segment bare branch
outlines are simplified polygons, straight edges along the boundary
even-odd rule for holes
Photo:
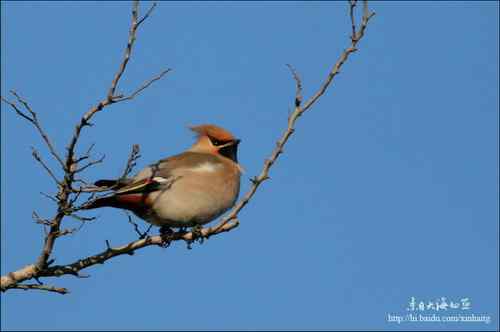
[[[370,11],[368,7],[368,2],[369,1],[365,0],[363,2],[363,13],[361,25],[359,30],[356,35],[356,38],[355,43],[353,40],[353,48],[357,42],[364,36],[364,33],[369,21],[375,14],[375,12]]]
[[[41,158],[41,157],[38,152],[34,147],[31,147],[32,151],[32,155],[35,160],[38,161],[47,172],[51,178],[55,181],[58,186],[62,185],[61,184],[61,183],[53,173],[51,170],[45,163]]]
[[[354,40],[356,37],[356,26],[354,14],[354,11],[357,4],[357,0],[349,0],[350,8],[349,7],[351,23],[352,27],[352,31],[351,40]]]
[[[129,223],[134,226],[134,230],[139,236],[139,238],[142,238],[143,233],[140,230],[138,225],[132,219],[130,215],[130,214],[125,211],[124,211],[127,217]]]
[[[106,261],[118,256],[126,254],[129,255],[136,250],[153,245],[162,247],[164,243],[164,239],[159,235],[155,236],[147,237],[129,243],[119,247],[111,247],[107,240],[107,249],[101,253],[81,259],[69,264],[52,266],[42,271],[37,275],[40,277],[49,277],[67,275],[73,275],[78,276],[80,271],[91,266],[98,264],[104,264]],[[236,220],[235,222],[227,224],[215,231],[208,228],[202,228],[200,236],[207,238],[212,235],[226,232],[238,226],[238,221]],[[172,241],[183,240],[187,242],[192,241],[197,237],[191,232],[179,231],[172,234],[171,237]]]
[[[78,190],[73,197],[74,198],[69,199],[69,203],[68,206],[71,207],[73,206],[76,201],[77,201],[80,196],[82,192],[81,190]]]
[[[109,89],[107,97],[92,108],[83,115],[80,121],[76,126],[73,134],[67,147],[67,153],[65,162],[63,163],[63,167],[66,173],[62,185],[58,194],[59,206],[58,212],[52,221],[53,224],[50,229],[49,233],[46,237],[42,252],[39,257],[36,264],[37,269],[41,270],[45,267],[46,263],[52,252],[55,240],[58,236],[60,229],[60,223],[66,214],[68,201],[70,194],[74,192],[72,185],[76,171],[75,162],[75,148],[80,136],[82,129],[86,126],[90,126],[90,120],[96,113],[104,109],[105,107],[114,103],[114,94],[118,83],[127,66],[136,37],[136,33],[138,26],[137,22],[138,10],[138,1],[135,0],[132,11],[132,20],[129,32],[129,36],[123,59]],[[151,14],[152,8],[147,15]],[[141,22],[145,20],[146,16]]]
[[[88,222],[94,221],[97,218],[95,217],[85,217],[77,215],[73,213],[69,215],[69,216],[83,223]]]
[[[95,166],[93,165],[99,164],[103,162],[105,158],[105,155],[102,156],[102,157],[97,160],[91,161],[85,165],[75,170],[74,173],[79,173],[90,167]]]
[[[69,293],[69,290],[65,288],[46,285],[34,284],[18,284],[11,287],[9,287],[13,289],[32,290],[41,290],[45,291],[58,293],[63,295]]]
[[[96,193],[91,191],[91,195],[87,198],[85,202],[84,202],[78,206],[74,206],[74,204],[78,198],[79,197],[75,197],[71,200],[70,205],[71,207],[67,209],[66,210],[67,215],[75,217],[74,213],[83,209],[89,203],[95,199]],[[74,218],[80,220],[85,219],[90,219],[85,221],[90,221],[96,219],[96,217],[86,218],[88,217],[81,217],[79,218]],[[80,195],[81,193],[86,192],[83,188],[79,188],[78,191],[74,190],[76,192],[76,196]]]
[[[126,163],[125,168],[123,172],[118,179],[118,183],[123,180],[126,179],[136,165],[136,161],[140,158],[140,145],[134,144],[128,159]],[[90,185],[86,185],[77,189],[73,189],[73,192],[92,192],[90,193],[103,192],[108,191],[115,186],[109,187]]]
[[[157,4],[155,1],[144,16],[143,18],[139,19],[138,24],[137,22],[137,27],[141,25],[150,15],[155,8]]]
[[[139,26],[144,20],[148,18],[151,13],[156,6],[156,3],[150,8],[145,17],[141,19],[140,24],[138,21],[138,8],[139,6],[138,1],[134,1],[132,11],[132,18],[129,33],[128,41],[125,49],[123,58],[118,70],[113,79],[106,98],[100,102],[86,113],[85,113],[80,122],[76,127],[72,138],[67,148],[68,153],[66,159],[66,164],[68,168],[73,162],[74,149],[79,138],[82,128],[90,125],[89,122],[96,113],[101,111],[106,107],[120,100],[120,98],[115,95],[116,88],[126,68],[129,61],[136,38],[136,33]],[[166,72],[163,72],[160,76],[154,78],[135,94],[136,95],[149,86],[149,85],[163,77]]]
[[[1,290],[5,291],[16,286],[21,282],[36,277],[58,277],[64,275],[73,275],[79,277],[85,277],[79,272],[88,267],[98,264],[102,264],[108,260],[124,254],[131,255],[135,250],[154,245],[162,247],[165,241],[162,237],[158,235],[137,240],[122,246],[113,248],[110,246],[109,241],[106,241],[107,245],[107,249],[101,253],[81,259],[69,264],[65,265],[48,266],[41,270],[37,270],[36,265],[29,265],[17,271],[13,272],[1,277]],[[224,225],[216,230],[212,228],[205,228],[200,231],[200,236],[207,238],[212,235],[229,231],[238,226],[239,222],[236,218],[235,221]],[[180,231],[173,233],[170,237],[172,241],[183,240],[187,242],[191,242],[197,237],[191,232]]]
[[[148,228],[145,232],[141,232],[139,228],[138,224],[133,221],[131,215],[127,212],[125,211],[126,216],[127,214],[128,222],[134,227],[134,231],[138,234],[139,238],[140,239],[141,239],[145,238],[148,234],[152,226],[152,224],[150,224]]]
[[[293,68],[294,67],[288,66],[292,70],[292,74],[296,83],[295,109],[289,117],[287,127],[278,141],[275,148],[272,152],[270,157],[265,160],[263,168],[258,176],[251,179],[252,185],[248,191],[243,197],[221,221],[215,226],[209,228],[208,233],[216,232],[221,228],[226,226],[229,221],[237,219],[238,213],[243,209],[253,196],[259,187],[265,180],[269,179],[269,170],[282,152],[285,145],[290,137],[295,131],[294,127],[297,120],[304,112],[312,107],[315,103],[324,93],[330,85],[336,75],[351,53],[355,52],[357,44],[364,35],[364,32],[370,19],[375,13],[368,10],[367,5],[367,1],[364,1],[364,12],[360,29],[357,33],[355,38],[351,40],[351,46],[344,50],[328,75],[326,79],[317,92],[301,107],[301,98],[298,99],[302,88],[300,78]],[[352,0],[350,2],[350,13],[353,9]]]
[[[41,218],[34,210],[32,213],[32,217],[38,225],[39,224],[45,225],[47,226],[51,226],[51,222],[46,219]]]
[[[129,31],[128,43],[125,49],[123,59],[121,64],[113,79],[107,95],[107,102],[111,103],[115,94],[115,91],[118,83],[125,70],[129,60],[136,37],[137,24],[138,10],[139,4],[138,0],[133,2],[132,16],[132,20]]]
[[[120,179],[125,179],[132,171],[136,164],[137,159],[141,158],[140,157],[140,146],[136,144],[132,145],[132,149],[126,164],[125,170],[119,178]]]
[[[147,88],[153,83],[159,80],[166,74],[172,70],[172,69],[168,68],[160,73],[160,74],[147,81],[136,90],[130,95],[126,97],[121,96],[117,96],[114,98],[114,102],[119,102],[128,100],[132,100],[134,98],[140,93]]]
[[[74,162],[74,163],[78,164],[80,162],[89,158],[92,150],[95,145],[95,143],[92,143],[86,152],[82,157],[77,158]]]
[[[37,115],[31,108],[28,103],[15,92],[16,91],[11,90],[10,93],[15,96],[18,102],[22,104],[24,108],[28,111],[30,115],[27,115],[19,110],[19,108],[13,103],[7,100],[3,97],[0,99],[12,107],[16,113],[33,124],[45,142],[50,152],[64,169],[64,164],[61,157],[59,156],[51,142],[48,136],[43,129],[37,117]]]
[[[42,269],[44,265],[50,256],[56,238],[60,228],[60,223],[64,216],[69,195],[73,192],[72,185],[76,171],[74,168],[75,160],[75,148],[80,136],[81,131],[85,126],[89,126],[92,117],[107,106],[114,103],[114,94],[118,83],[127,66],[136,37],[136,33],[138,26],[137,22],[138,10],[138,0],[133,3],[131,26],[129,32],[129,36],[123,59],[109,89],[107,97],[83,115],[80,121],[76,126],[72,137],[67,147],[67,153],[64,167],[66,174],[62,187],[58,195],[59,203],[59,211],[53,220],[54,225],[51,228],[49,233],[46,238],[42,252],[36,264],[39,269]],[[151,13],[152,9],[148,12],[148,16]]]
[[[108,102],[112,102],[115,96],[115,92],[119,81],[125,70],[131,55],[132,51],[136,38],[136,32],[138,28],[149,16],[157,5],[154,3],[143,18],[138,21],[139,1],[134,1],[133,5],[132,14],[132,20],[129,32],[129,36],[127,45],[124,54],[123,60],[118,71],[115,75],[110,88],[108,92],[107,99]]]
[[[58,203],[58,200],[52,196],[47,194],[43,192],[40,192],[40,194],[56,203]]]
[[[11,288],[35,288],[40,289],[39,285],[22,285],[21,282],[34,278],[45,277],[56,277],[69,274],[81,277],[80,271],[88,267],[98,264],[102,264],[115,257],[126,254],[131,256],[136,250],[153,245],[164,247],[166,243],[182,240],[189,244],[198,239],[208,238],[213,235],[229,231],[239,226],[238,214],[249,202],[261,184],[269,178],[269,171],[278,158],[290,137],[295,131],[294,127],[297,120],[304,112],[312,107],[328,88],[351,53],[355,52],[357,44],[363,37],[367,24],[374,13],[369,11],[365,0],[362,20],[357,30],[354,20],[354,9],[357,1],[351,0],[349,12],[353,26],[351,44],[340,56],[315,94],[302,105],[302,82],[297,72],[288,64],[296,84],[295,103],[295,108],[288,118],[288,125],[277,142],[269,158],[265,160],[260,174],[251,179],[252,184],[249,190],[230,212],[215,225],[211,227],[199,228],[188,231],[181,229],[175,232],[163,233],[157,236],[147,236],[147,232],[141,233],[137,224],[133,223],[136,231],[142,238],[119,247],[113,247],[106,241],[107,249],[97,254],[83,258],[66,265],[51,265],[53,261],[48,259],[52,251],[54,240],[59,236],[71,233],[75,230],[60,230],[60,224],[63,217],[68,215],[79,218],[72,213],[80,209],[73,207],[74,200],[69,199],[69,195],[75,191],[71,186],[77,169],[71,168],[75,161],[74,156],[74,149],[82,128],[88,124],[91,117],[108,105],[121,100],[131,99],[157,79],[161,78],[168,70],[145,84],[129,97],[115,96],[116,87],[127,65],[135,38],[136,29],[152,12],[156,4],[151,7],[143,18],[138,21],[138,1],[134,2],[132,13],[132,21],[129,33],[129,39],[122,63],[114,78],[106,98],[84,115],[76,128],[68,148],[65,166],[66,174],[57,198],[59,207],[58,214],[50,221],[38,218],[51,225],[42,253],[36,263],[30,265],[1,277],[1,291]],[[122,177],[126,177],[131,171],[139,154],[138,146],[134,145]],[[84,190],[78,189],[77,195]],[[23,117],[30,119],[25,113]]]
[[[28,121],[32,123],[34,123],[34,120],[30,117],[28,116],[18,109],[17,105],[9,101],[2,96],[1,95],[1,100],[12,107],[17,114],[22,117]]]
[[[38,276],[39,269],[33,263],[22,268],[4,275],[0,279],[0,290],[5,291],[10,288],[26,280],[28,280]]]
[[[315,102],[322,96],[333,80],[335,76],[339,73],[340,69],[345,62],[348,58],[350,54],[355,52],[357,44],[361,39],[364,35],[364,32],[369,21],[375,14],[374,12],[369,12],[367,8],[367,1],[364,1],[364,5],[365,11],[363,15],[361,26],[355,37],[351,41],[351,46],[344,50],[328,75],[326,79],[317,92],[307,101],[303,107],[303,109],[300,113],[304,112],[314,105]]]
[[[302,83],[300,77],[294,68],[289,64],[287,64],[287,65],[291,72],[293,77],[296,82],[296,87],[295,106],[297,107],[301,105],[303,97],[302,96]]]
[[[78,230],[75,228],[71,228],[73,229],[65,229],[61,230],[57,233],[57,237],[61,237],[63,236],[72,234],[76,232]]]

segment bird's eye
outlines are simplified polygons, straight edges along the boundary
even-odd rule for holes
[[[211,139],[211,141],[214,146],[218,146],[223,144],[224,143],[220,141],[215,139]]]

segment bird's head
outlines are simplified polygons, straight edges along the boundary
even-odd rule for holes
[[[190,149],[190,151],[197,152],[209,153],[223,156],[237,163],[237,150],[240,140],[236,138],[228,131],[218,126],[209,124],[205,124],[191,127],[189,128],[197,134],[197,140],[194,145]]]

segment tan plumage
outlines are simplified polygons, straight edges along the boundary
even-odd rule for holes
[[[174,227],[188,227],[204,224],[218,217],[234,205],[239,193],[241,169],[237,161],[237,149],[239,140],[226,130],[214,125],[201,125],[190,128],[198,134],[196,143],[184,153],[163,159],[143,169],[132,179],[117,183],[111,180],[97,180],[96,185],[114,185],[115,190],[112,195],[97,199],[89,204],[85,209],[91,209],[108,206],[130,210],[141,218],[154,225]]]

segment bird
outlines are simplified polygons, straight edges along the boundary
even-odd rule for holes
[[[169,228],[199,227],[217,218],[230,209],[236,202],[240,189],[240,179],[243,169],[238,162],[237,153],[240,140],[224,128],[211,124],[203,124],[189,127],[197,136],[196,142],[184,152],[173,156],[162,159],[144,168],[133,177],[129,179],[107,180],[99,180],[94,183],[95,186],[108,188],[114,192],[106,196],[95,199],[82,208],[87,210],[105,207],[110,207],[128,210],[152,225]]]

